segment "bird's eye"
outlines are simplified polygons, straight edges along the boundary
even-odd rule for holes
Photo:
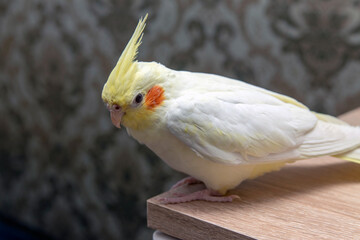
[[[136,104],[140,104],[143,100],[143,96],[140,92],[139,94],[137,94],[134,100],[135,105]]]

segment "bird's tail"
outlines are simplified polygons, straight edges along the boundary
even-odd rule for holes
[[[357,149],[338,155],[333,156],[336,157],[340,158],[344,160],[351,161],[360,164],[360,148],[357,148]],[[322,121],[339,125],[348,125],[349,127],[349,124],[342,120],[338,118],[328,115],[314,112],[314,113],[318,119]]]
[[[341,159],[354,162],[360,164],[360,148],[356,149],[352,151],[346,153],[344,154],[334,156],[336,157],[341,158]]]
[[[360,164],[360,127],[351,126],[341,120],[327,115],[321,114],[316,114],[319,120],[315,128],[310,132],[306,135],[305,139],[298,149],[304,158],[312,158],[320,156],[330,155],[346,160],[352,161]]]

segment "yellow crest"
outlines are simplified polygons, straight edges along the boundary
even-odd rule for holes
[[[109,102],[114,102],[118,101],[122,98],[126,97],[126,92],[122,92],[121,90],[127,90],[131,89],[132,82],[134,79],[136,71],[136,58],[138,53],[138,49],[141,44],[143,33],[148,15],[147,13],[144,18],[139,20],[138,24],[130,40],[121,55],[116,65],[112,71],[103,89],[102,96],[102,100]]]

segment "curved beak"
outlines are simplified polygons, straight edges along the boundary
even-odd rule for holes
[[[119,105],[115,105],[109,106],[108,104],[108,110],[109,108],[112,123],[115,127],[120,128],[121,128],[120,124],[121,124],[122,117],[124,114],[121,107]]]

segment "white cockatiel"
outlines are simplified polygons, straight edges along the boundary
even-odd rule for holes
[[[256,177],[270,171],[276,170],[289,162],[326,155],[337,156],[344,159],[360,163],[360,128],[350,126],[335,117],[312,112],[306,107],[292,98],[235,80],[215,75],[171,70],[158,63],[137,62],[136,57],[146,19],[140,21],[134,33],[103,88],[102,98],[110,110],[112,123],[120,129],[120,124],[125,126],[129,134],[142,143],[146,145],[171,167],[192,177],[180,182],[175,186],[200,181],[206,185],[207,189],[185,195],[180,195],[164,199],[168,204],[194,200],[223,201],[232,201],[236,196],[225,196],[226,192],[240,184],[243,180]]]

